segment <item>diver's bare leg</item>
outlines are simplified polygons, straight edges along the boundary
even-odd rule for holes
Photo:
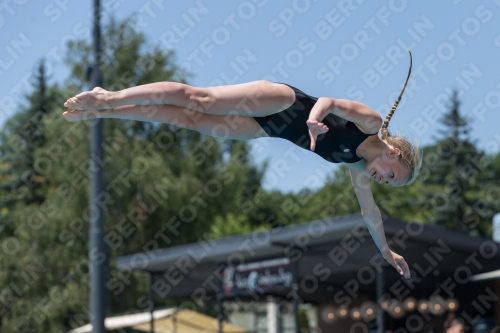
[[[266,116],[280,111],[287,108],[295,102],[295,93],[289,86],[262,80],[242,84],[234,85],[201,88],[175,82],[158,82],[134,87],[115,92],[109,92],[97,86],[92,92],[84,92],[71,98],[65,103],[66,107],[77,110],[96,109],[107,109],[125,105],[154,105],[167,104],[174,105],[200,112],[217,115],[224,115],[230,112],[236,112],[241,116],[259,117]]]
[[[75,110],[62,114],[66,119],[71,122],[96,118],[110,118],[136,120],[143,121],[168,123],[180,127],[197,131],[203,134],[221,138],[240,140],[248,140],[268,136],[259,125],[252,117],[241,116],[236,113],[232,113],[224,115],[216,115],[201,113],[177,106],[173,105],[127,105],[105,110]]]

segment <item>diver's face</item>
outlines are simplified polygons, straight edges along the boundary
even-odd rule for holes
[[[410,174],[409,170],[399,161],[400,150],[396,148],[390,148],[373,160],[368,162],[365,167],[365,172],[369,174],[374,180],[381,184],[385,183],[391,186],[400,186],[404,184],[408,181]]]

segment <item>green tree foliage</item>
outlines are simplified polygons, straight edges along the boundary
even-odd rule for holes
[[[442,137],[435,145],[426,148],[424,154],[423,175],[422,180],[426,186],[425,191],[428,206],[432,208],[434,217],[430,222],[450,229],[485,235],[488,229],[486,225],[492,222],[484,220],[484,212],[479,212],[476,204],[482,195],[484,183],[479,181],[479,176],[484,153],[478,150],[470,138],[470,120],[462,116],[460,112],[460,102],[456,91],[450,96],[449,110],[442,116],[441,123],[444,129],[440,133]]]
[[[41,312],[37,305],[45,302],[44,296],[52,292],[55,296],[61,291],[54,282],[58,274],[48,270],[46,260],[53,260],[53,256],[46,258],[44,238],[45,232],[40,232],[44,223],[39,217],[39,209],[47,197],[47,190],[50,186],[50,181],[44,173],[44,162],[37,159],[37,152],[47,144],[46,133],[43,125],[61,99],[57,85],[48,85],[45,64],[43,60],[38,64],[33,77],[33,92],[26,96],[26,102],[14,116],[6,122],[0,134],[0,156],[1,160],[0,193],[0,241],[2,245],[0,283],[2,287],[0,294],[3,300],[0,306],[0,312],[2,331],[14,331],[14,327],[22,329],[27,315],[38,320]],[[41,330],[48,327],[45,322],[39,326]],[[45,280],[53,283],[46,284]],[[32,233],[26,229],[32,229]]]
[[[216,217],[211,227],[209,235],[209,239],[217,239],[247,233],[251,233],[252,229],[249,223],[244,215],[235,215],[229,212],[225,217],[219,216]]]
[[[5,300],[0,306],[2,332],[32,329],[36,332],[62,331],[85,324],[89,320],[88,297],[88,253],[110,263],[108,275],[108,313],[147,309],[147,279],[139,275],[123,273],[114,269],[114,257],[121,255],[154,250],[161,248],[204,240],[214,236],[215,225],[221,237],[249,231],[260,226],[258,212],[247,219],[241,211],[252,211],[257,204],[256,196],[261,192],[260,183],[264,169],[253,167],[248,158],[248,147],[243,141],[227,145],[224,141],[167,125],[108,119],[104,123],[104,161],[97,161],[104,169],[105,182],[102,203],[105,213],[107,254],[95,253],[87,247],[90,215],[96,214],[89,205],[89,130],[92,122],[68,123],[61,115],[64,110],[61,99],[56,107],[49,108],[44,119],[35,123],[44,136],[31,151],[35,164],[39,163],[44,186],[41,200],[19,203],[14,207],[10,206],[12,233],[0,233],[4,251],[0,276],[1,293]],[[147,47],[144,36],[134,31],[127,22],[112,22],[104,28],[102,65],[105,88],[111,90],[158,81],[183,81],[187,75],[176,66],[173,53]],[[86,71],[92,57],[89,41],[75,41],[69,44],[67,62],[72,72],[61,94],[67,97],[90,88],[86,80]],[[18,126],[2,132],[6,139],[21,132]],[[15,192],[6,186],[1,194],[4,200]],[[29,120],[28,111],[21,111],[17,117]],[[3,165],[9,167],[11,162],[4,159]],[[37,108],[30,100],[30,107]],[[2,175],[2,180],[11,180]]]
[[[6,122],[0,134],[0,173],[1,177],[0,184],[0,190],[6,193],[0,197],[0,209],[2,213],[2,222],[9,221],[9,211],[18,203],[30,204],[35,203],[39,204],[45,200],[45,191],[47,187],[47,181],[41,172],[41,166],[35,163],[35,150],[45,145],[45,134],[42,125],[42,121],[61,99],[56,85],[48,86],[46,74],[45,63],[42,59],[38,65],[32,79],[34,88],[33,92],[25,97],[26,104],[21,106],[21,110]]]
[[[359,205],[356,199],[350,180],[349,169],[342,164],[327,181],[326,185],[316,192],[306,191],[299,193],[297,197],[291,197],[284,199],[290,203],[288,210],[289,214],[295,212],[295,218],[303,222],[322,219],[326,220],[338,216],[346,215],[359,212]]]
[[[480,172],[476,179],[481,185],[480,197],[476,201],[473,206],[478,216],[480,216],[482,221],[481,226],[482,230],[485,230],[488,235],[492,235],[492,226],[491,221],[494,215],[500,212],[500,153],[495,154],[490,152],[485,154],[479,165]],[[489,142],[493,145],[490,147],[497,150],[500,145],[500,138],[496,136],[495,141]]]

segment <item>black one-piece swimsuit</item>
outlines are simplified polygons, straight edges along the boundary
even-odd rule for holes
[[[294,104],[288,108],[278,113],[263,117],[253,117],[268,135],[272,137],[282,138],[290,141],[300,147],[310,151],[310,137],[306,121],[309,119],[309,113],[318,99],[308,95],[294,87],[287,85],[294,90],[296,98]],[[314,152],[326,160],[333,163],[355,163],[363,158],[356,156],[356,149],[366,138],[375,134],[365,134],[353,123],[342,118],[332,114],[328,114],[322,121],[329,129],[329,131],[318,136]]]

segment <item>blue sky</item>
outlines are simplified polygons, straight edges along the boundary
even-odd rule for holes
[[[500,68],[500,0],[469,1],[453,0],[431,1],[377,1],[357,0],[329,1],[311,0],[277,1],[266,0],[226,1],[189,0],[179,1],[150,0],[146,1],[102,0],[105,22],[113,15],[120,19],[135,15],[137,29],[147,35],[149,44],[175,50],[178,63],[195,74],[189,82],[197,86],[243,83],[254,80],[264,79],[291,84],[311,95],[353,99],[367,104],[385,116],[401,88],[408,69],[409,59],[406,48],[413,52],[413,74],[405,95],[390,125],[391,129],[415,138],[423,145],[433,144],[439,135],[438,119],[445,110],[451,89],[458,89],[462,103],[461,112],[471,120],[471,135],[481,149],[492,153],[500,151]],[[53,81],[61,81],[69,74],[61,61],[67,39],[91,38],[91,1],[68,1],[5,0],[0,2],[0,125],[15,112],[21,93],[30,91],[29,78],[36,62],[44,56],[48,58]],[[270,167],[264,182],[265,189],[278,189],[286,192],[320,187],[337,166],[329,163],[310,153],[290,154],[291,144],[282,140],[253,140],[254,160],[259,164],[268,159]]]

